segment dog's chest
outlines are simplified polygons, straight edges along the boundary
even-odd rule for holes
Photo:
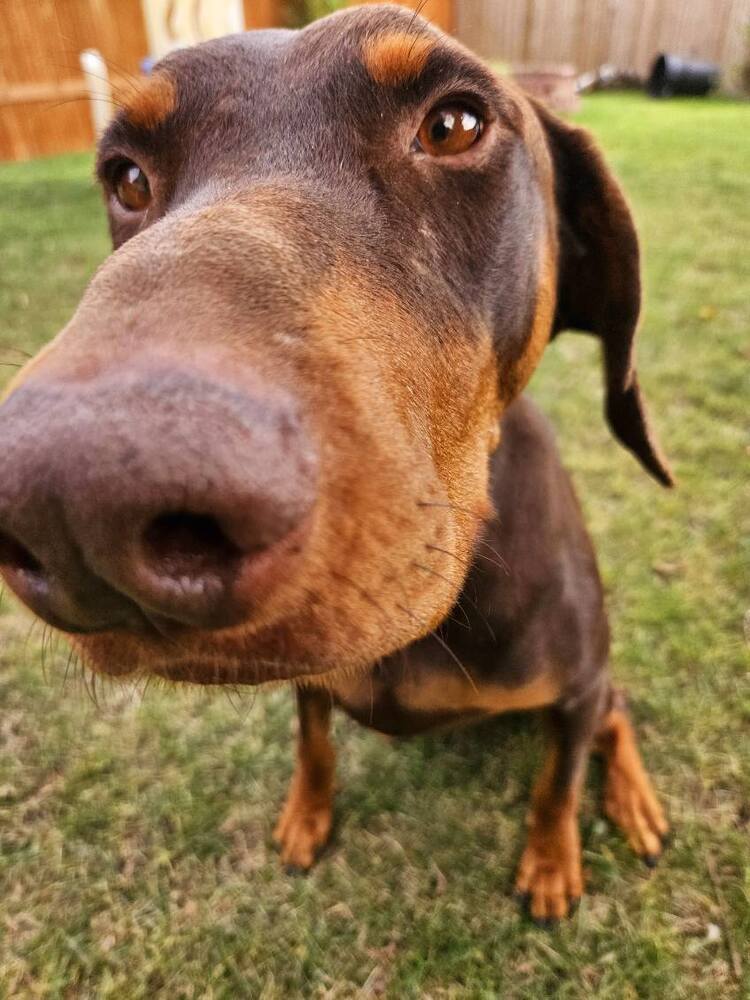
[[[390,735],[411,735],[508,711],[532,709],[550,704],[558,697],[559,687],[552,677],[544,674],[525,684],[513,686],[486,683],[472,673],[471,665],[426,661],[398,654],[363,674],[336,681],[330,690],[337,705],[362,725]]]

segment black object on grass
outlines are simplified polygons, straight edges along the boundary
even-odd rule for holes
[[[719,67],[712,63],[683,59],[678,56],[662,53],[654,61],[647,85],[648,92],[652,97],[665,98],[676,96],[704,96],[717,86],[719,79]]]

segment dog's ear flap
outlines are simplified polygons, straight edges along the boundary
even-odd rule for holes
[[[583,129],[567,124],[534,101],[534,107],[544,129],[553,164],[558,217],[559,259],[556,311],[552,335],[569,328],[595,334],[602,341],[606,382],[605,412],[610,428],[622,444],[635,454],[645,468],[664,486],[673,486],[673,476],[649,424],[635,366],[635,341],[641,301],[638,237],[625,198],[590,135]]]

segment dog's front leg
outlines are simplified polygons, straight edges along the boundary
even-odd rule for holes
[[[299,687],[297,691],[299,728],[296,765],[284,807],[274,833],[274,839],[280,848],[282,864],[292,868],[307,869],[314,863],[316,853],[327,841],[331,829],[334,785],[335,753],[330,738],[331,696],[326,690]]]
[[[521,858],[515,890],[528,901],[531,916],[540,923],[548,923],[566,916],[582,894],[583,883],[578,815],[580,792],[585,775],[590,751],[602,711],[604,693],[603,684],[599,684],[582,696],[563,699],[549,710],[551,742],[542,772],[534,787],[527,842]]]
[[[606,816],[623,831],[632,847],[643,859],[649,867],[653,867],[659,858],[669,827],[639,753],[635,733],[627,713],[624,693],[611,690],[609,708],[602,721],[596,738],[597,748],[604,756],[606,768],[606,779],[604,803]]]

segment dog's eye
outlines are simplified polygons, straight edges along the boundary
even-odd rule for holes
[[[433,156],[445,156],[456,155],[466,151],[478,140],[482,133],[483,123],[478,114],[467,106],[458,104],[446,104],[434,108],[423,121],[417,136],[417,142],[422,151]]]
[[[126,161],[117,168],[113,181],[114,192],[119,203],[127,210],[133,212],[140,212],[145,210],[151,202],[151,193],[148,180],[144,172],[134,162]]]

